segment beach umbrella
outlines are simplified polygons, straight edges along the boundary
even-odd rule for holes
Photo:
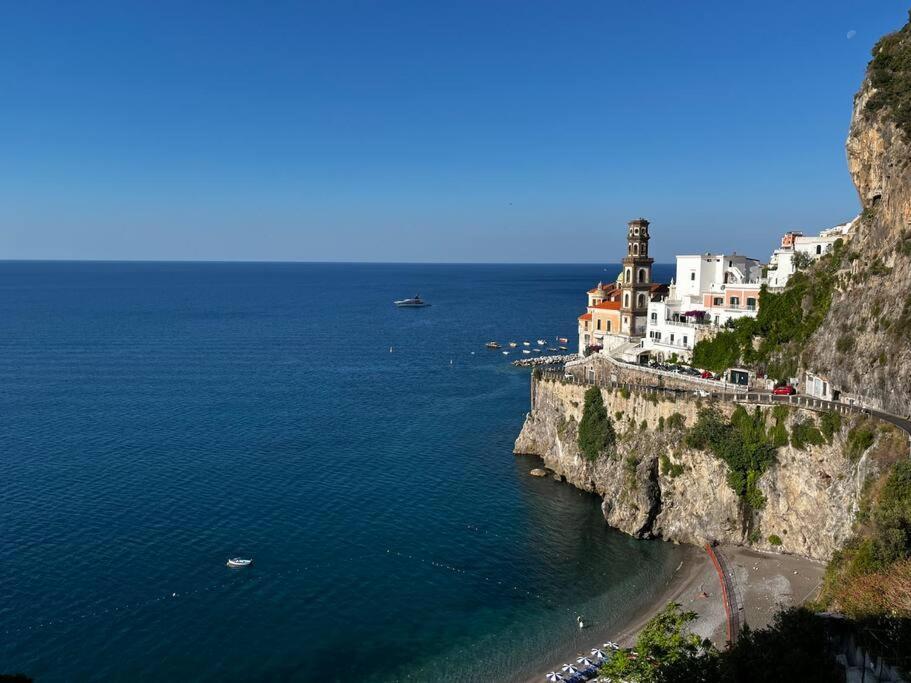
[[[575,661],[580,665],[584,667],[594,666],[594,662],[585,656],[581,656]]]
[[[606,659],[606,656],[603,650],[597,648],[593,648],[590,653],[593,657],[601,659]]]
[[[616,643],[612,641],[609,641],[603,645],[603,648],[606,649],[618,650],[620,649],[617,643]]]
[[[563,677],[558,673],[552,671],[546,674],[546,680],[553,682],[562,681]]]
[[[562,666],[562,670],[564,673],[573,674],[577,673],[580,670],[572,664],[565,664]]]

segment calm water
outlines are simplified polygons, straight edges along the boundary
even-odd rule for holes
[[[533,461],[514,458],[510,451],[528,407],[528,372],[510,367],[503,355],[482,348],[487,339],[572,338],[587,288],[618,271],[594,266],[452,266],[256,264],[0,263],[0,557],[0,672],[22,671],[40,680],[494,680],[556,664],[548,649],[592,645],[576,633],[576,612],[602,624],[620,623],[655,592],[676,566],[680,552],[670,545],[637,541],[605,528],[596,499],[559,483],[527,476]],[[427,309],[397,310],[390,301],[419,292],[435,305]],[[234,572],[223,566],[228,555],[255,556],[254,568]]]

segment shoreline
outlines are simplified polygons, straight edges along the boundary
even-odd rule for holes
[[[687,555],[661,590],[618,627],[611,628],[595,626],[583,630],[590,649],[612,639],[622,647],[632,647],[638,634],[648,621],[670,602],[680,603],[683,610],[696,612],[697,617],[690,627],[692,632],[709,639],[721,650],[727,645],[727,615],[723,591],[715,566],[705,549],[692,545],[682,545]],[[739,615],[741,623],[757,629],[767,626],[778,610],[803,604],[819,590],[826,564],[798,556],[761,552],[738,546],[722,546],[741,600]],[[574,662],[579,653],[577,646],[567,644],[549,653],[549,668],[535,672],[523,671],[508,679],[512,683],[529,683],[540,681],[546,671],[557,670],[563,663]],[[654,542],[668,542],[656,538]]]
[[[686,555],[662,589],[619,625],[609,627],[594,625],[583,630],[584,637],[589,643],[585,655],[592,647],[598,647],[610,640],[624,647],[631,646],[642,627],[670,601],[682,603],[685,609],[692,609],[700,614],[699,621],[703,621],[708,626],[716,625],[717,615],[721,615],[720,633],[724,633],[724,609],[714,568],[707,554],[697,546],[681,545]],[[549,668],[542,670],[518,672],[507,680],[511,683],[529,683],[540,681],[546,671],[556,670],[566,662],[574,663],[580,652],[576,645],[568,643],[548,655],[550,661]],[[705,609],[698,611],[689,604],[700,599]],[[713,611],[708,603],[717,602],[717,608]],[[707,598],[700,598],[701,591],[705,591]],[[650,542],[667,542],[659,539]]]

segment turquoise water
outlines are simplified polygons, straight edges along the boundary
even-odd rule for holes
[[[572,336],[586,288],[616,272],[595,266],[476,266],[124,263],[0,263],[0,516],[0,554],[0,671],[22,671],[42,681],[79,680],[500,680],[555,664],[551,650],[592,645],[576,632],[575,613],[601,625],[619,624],[658,591],[678,563],[681,551],[671,545],[633,540],[605,527],[596,498],[559,483],[527,476],[536,462],[510,454],[528,406],[528,371],[511,367],[501,353],[484,350],[484,342]],[[434,305],[426,309],[397,310],[390,301],[419,292]],[[223,564],[230,555],[253,555],[254,567],[234,572]]]

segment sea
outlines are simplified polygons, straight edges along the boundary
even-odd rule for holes
[[[0,673],[22,672],[38,681],[506,681],[561,665],[554,653],[596,646],[577,626],[576,614],[601,628],[619,628],[656,595],[679,563],[683,551],[670,544],[633,539],[605,526],[596,497],[554,480],[528,476],[537,459],[513,456],[512,448],[529,407],[529,371],[509,364],[522,354],[486,350],[484,342],[569,338],[573,351],[587,288],[616,277],[618,265],[446,265],[156,262],[1,262],[0,281]],[[419,293],[431,307],[400,310],[392,302]],[[255,559],[247,570],[225,567],[232,555]],[[656,279],[671,277],[671,266],[657,266]]]

